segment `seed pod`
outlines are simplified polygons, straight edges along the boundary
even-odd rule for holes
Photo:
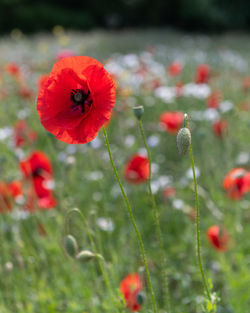
[[[141,306],[142,304],[143,306],[143,302],[144,303],[146,298],[144,293],[141,291],[136,295],[136,300],[137,304]]]
[[[86,250],[83,250],[77,254],[76,259],[83,263],[88,262],[91,260],[96,258],[103,259],[103,258],[100,254],[96,254],[90,251]]]
[[[144,113],[144,107],[142,106],[135,106],[137,107],[133,107],[133,112],[136,118],[140,120],[142,117]]]
[[[177,143],[177,147],[180,154],[180,155],[184,155],[188,150],[191,143],[191,134],[189,129],[185,127],[180,129],[177,135],[176,141]]]
[[[73,258],[75,258],[77,253],[78,253],[78,245],[76,239],[71,235],[67,235],[65,238],[64,243],[66,252],[69,253],[67,254]]]

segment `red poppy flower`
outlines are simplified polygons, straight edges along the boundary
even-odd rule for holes
[[[171,134],[176,134],[181,127],[183,123],[184,119],[184,114],[181,112],[165,112],[161,114],[160,119],[160,123],[164,130],[165,130]]]
[[[43,152],[36,150],[30,155],[27,159],[20,162],[20,167],[22,172],[26,178],[40,176],[46,178],[51,178],[52,174],[52,166],[48,158]]]
[[[145,157],[138,154],[135,154],[128,162],[125,167],[125,171],[124,172],[125,178],[130,182],[135,184],[145,182],[149,177],[149,163],[148,158]]]
[[[216,109],[218,108],[222,98],[222,95],[221,91],[217,90],[218,91],[214,91],[207,99],[207,107]]]
[[[22,185],[21,181],[12,181],[9,185],[9,191],[12,197],[15,198],[19,198],[17,197],[22,196],[23,192],[22,189]]]
[[[227,134],[228,130],[228,124],[226,120],[217,120],[219,121],[215,121],[212,126],[212,130],[215,136],[219,137],[220,138],[224,137],[223,136],[223,135]]]
[[[110,119],[112,109],[115,102],[115,84],[111,77],[106,71],[101,63],[93,58],[82,56],[64,58],[57,62],[50,73],[49,78],[41,88],[37,100],[37,109],[43,126],[60,140],[67,143],[74,144],[86,143],[94,139],[102,125]]]
[[[236,200],[242,198],[244,194],[250,191],[250,172],[248,172],[243,168],[233,168],[225,177],[223,183],[223,187],[227,192],[228,196],[232,199]]]
[[[2,213],[7,212],[12,210],[11,196],[8,185],[4,182],[0,182],[0,213]]]
[[[33,94],[30,88],[26,86],[22,86],[21,88],[20,86],[18,93],[20,97],[27,100],[31,100],[33,98]]]
[[[172,62],[168,68],[168,72],[170,76],[176,76],[180,74],[183,68],[182,64],[180,62],[176,61],[175,61],[173,62]]]
[[[32,180],[33,188],[35,192],[37,199],[38,205],[42,208],[48,209],[54,207],[56,203],[55,198],[54,200],[53,194],[49,185],[53,178],[53,173],[51,164],[49,160],[45,154],[39,151],[34,151],[29,158],[21,162],[20,161],[20,166],[21,170],[26,178]],[[29,207],[33,207],[31,205],[34,201],[32,193],[32,189],[28,196],[28,202],[30,203]]]
[[[168,187],[164,189],[163,192],[163,198],[166,200],[172,198],[176,195],[176,189],[173,187]]]
[[[16,76],[18,76],[20,74],[20,70],[18,65],[13,62],[8,62],[10,63],[7,63],[5,67],[5,71],[11,75]]]
[[[207,232],[207,237],[212,246],[217,250],[221,252],[223,252],[227,250],[227,244],[229,239],[229,235],[226,229],[221,227],[217,225],[214,225],[210,227]]]
[[[16,147],[20,147],[24,145],[24,144],[28,142],[32,142],[36,140],[37,136],[36,132],[33,131],[29,129],[29,128],[26,121],[24,120],[20,120],[15,124],[13,132],[14,142],[14,143]]]
[[[201,64],[197,66],[196,75],[195,79],[196,83],[205,83],[209,80],[208,79],[210,72],[210,66],[207,64]]]
[[[141,307],[139,302],[138,304],[138,295],[142,288],[143,287],[141,279],[138,273],[131,273],[133,274],[129,274],[121,281],[120,285],[120,289],[123,294],[124,298],[125,299],[127,308],[132,311],[139,311]]]
[[[24,206],[24,210],[31,212],[34,212],[36,208],[43,209],[51,209],[55,207],[57,203],[57,202],[53,195],[51,191],[47,189],[47,191],[45,194],[43,191],[43,197],[39,197],[35,192],[34,194],[34,188],[30,188],[27,192],[27,200]],[[44,189],[42,186],[42,190],[44,191]]]

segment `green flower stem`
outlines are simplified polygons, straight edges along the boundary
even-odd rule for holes
[[[149,162],[149,171],[148,186],[149,194],[151,199],[153,210],[154,220],[156,227],[157,234],[161,252],[161,270],[163,275],[163,279],[166,301],[167,308],[167,312],[170,313],[171,311],[170,307],[169,294],[168,282],[167,271],[165,267],[166,265],[166,259],[162,234],[160,226],[159,217],[159,212],[156,203],[154,195],[152,191],[151,184],[152,171],[151,166],[152,163],[150,150],[148,146],[144,131],[143,126],[141,119],[138,119],[139,127],[142,138],[146,149]]]
[[[202,278],[203,282],[204,288],[206,292],[208,298],[211,302],[211,297],[207,283],[205,275],[203,268],[201,256],[200,234],[199,221],[199,214],[200,216],[199,208],[199,204],[197,186],[197,182],[196,178],[194,161],[192,149],[192,145],[190,144],[189,148],[191,164],[192,164],[192,168],[194,183],[195,194],[196,208],[196,227],[197,247],[197,252],[198,262]]]
[[[120,187],[121,191],[122,194],[127,207],[129,216],[135,232],[137,237],[138,241],[141,251],[144,265],[146,273],[148,285],[151,297],[151,300],[153,308],[153,313],[157,313],[157,309],[156,302],[152,286],[151,281],[150,275],[147,263],[145,251],[141,235],[139,230],[136,224],[134,216],[127,196],[125,192],[121,182],[112,157],[110,146],[108,138],[107,133],[104,126],[102,128],[106,143],[110,160],[112,167],[118,183]]]
[[[68,223],[69,217],[72,213],[76,213],[80,215],[87,232],[92,248],[95,254],[98,254],[97,248],[87,222],[85,217],[82,212],[78,209],[76,208],[72,208],[74,209],[70,209],[66,214],[65,221],[65,227],[68,234]],[[109,293],[114,302],[115,302],[115,297],[113,292],[111,286],[107,273],[104,266],[103,266],[102,262],[98,257],[97,260],[99,266],[105,283]]]

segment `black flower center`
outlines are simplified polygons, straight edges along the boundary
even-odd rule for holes
[[[34,177],[38,177],[42,175],[43,169],[44,168],[38,167],[34,170],[33,169],[32,176]]]
[[[76,111],[80,108],[82,114],[86,112],[86,110],[90,108],[93,101],[90,98],[89,100],[90,95],[90,91],[87,92],[89,93],[85,93],[83,90],[79,89],[74,89],[71,91],[71,95],[70,97],[73,103],[74,103],[71,110]]]

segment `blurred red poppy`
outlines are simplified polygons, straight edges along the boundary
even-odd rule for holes
[[[164,200],[166,200],[172,198],[176,195],[176,189],[173,187],[166,187],[163,191],[163,196]]]
[[[220,103],[222,99],[222,95],[221,91],[217,90],[217,91],[212,92],[210,96],[207,99],[207,106],[208,108],[212,108],[216,109],[218,108]]]
[[[170,76],[176,76],[180,74],[183,68],[183,66],[180,62],[176,61],[172,62],[168,68],[168,70],[167,70]]]
[[[207,64],[200,64],[199,66],[198,64],[196,71],[196,75],[195,79],[196,83],[200,84],[201,83],[207,83],[209,77],[210,71],[210,66]]]
[[[0,213],[2,213],[7,212],[12,210],[11,196],[8,185],[4,182],[0,182]]]
[[[49,160],[46,155],[42,152],[38,151],[34,151],[29,158],[25,160],[20,162],[20,166],[21,170],[26,178],[32,180],[33,189],[37,198],[37,202],[39,207],[47,209],[54,207],[56,205],[56,201],[53,196],[50,185],[53,180],[53,173],[51,164]],[[29,192],[28,197],[29,207],[32,207],[31,203],[35,201],[33,197],[32,188]]]
[[[25,86],[21,86],[18,91],[19,96],[24,99],[29,100],[31,100],[33,98],[33,94],[31,89],[29,87]]]
[[[20,166],[21,170],[26,178],[33,177],[41,176],[45,178],[50,178],[52,175],[52,167],[50,162],[48,158],[43,152],[37,150],[33,152],[32,152],[30,156],[27,159],[20,162]]]
[[[37,109],[43,126],[60,140],[67,143],[74,144],[84,144],[94,139],[102,125],[110,119],[112,109],[115,102],[115,84],[111,77],[104,68],[102,64],[93,58],[82,56],[64,58],[57,62],[50,73],[49,78],[43,85],[40,90],[37,101]]]
[[[250,191],[250,172],[247,171],[243,168],[233,168],[225,177],[223,183],[223,188],[227,191],[227,195],[232,199],[236,200],[242,198],[244,194]]]
[[[12,181],[9,185],[9,191],[11,195],[13,198],[17,198],[23,194],[22,187],[22,182],[20,181]]]
[[[217,225],[212,225],[207,231],[207,237],[212,246],[217,250],[221,252],[223,252],[227,250],[227,244],[229,239],[229,235],[226,229],[221,227]]]
[[[5,67],[5,71],[11,75],[16,76],[18,76],[20,74],[20,70],[18,65],[17,64],[13,62],[10,62],[6,64]]]
[[[181,127],[183,123],[184,119],[184,115],[182,112],[178,112],[165,112],[161,114],[160,119],[160,123],[164,130],[165,130],[171,134],[177,134],[178,131]]]
[[[138,273],[131,273],[133,274],[129,274],[121,281],[120,285],[120,289],[125,299],[127,308],[132,311],[139,311],[141,308],[141,301],[138,301],[138,296],[140,293],[143,287],[142,281]]]
[[[212,130],[215,136],[219,138],[221,138],[228,133],[228,124],[226,120],[221,120],[223,119],[219,120],[218,120],[214,122],[212,126]]]
[[[124,174],[126,179],[130,182],[136,184],[144,182],[149,178],[149,163],[148,158],[138,154],[135,154],[128,162],[125,167],[125,169]]]
[[[28,211],[33,212],[37,209],[35,208],[42,209],[51,209],[56,207],[57,202],[52,193],[50,189],[45,189],[41,184],[41,190],[43,191],[39,193],[40,194],[34,193],[34,188],[31,188],[27,190],[27,200],[24,206],[24,210]],[[39,188],[39,185],[36,186]]]
[[[37,139],[37,135],[35,131],[29,129],[29,128],[26,121],[24,120],[19,120],[14,126],[13,132],[14,142],[14,143],[16,147],[20,147],[27,143],[32,142],[33,142]]]

